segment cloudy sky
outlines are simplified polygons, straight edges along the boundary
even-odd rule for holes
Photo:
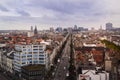
[[[66,27],[70,27],[75,25],[75,24],[81,27],[89,27],[87,28],[95,27],[96,29],[100,27],[101,24],[104,28],[106,22],[112,22],[115,28],[116,27],[120,27],[120,0],[0,0],[0,30],[5,29],[26,29],[30,29],[31,24],[32,26],[37,25],[38,27],[38,29],[46,29],[50,27],[59,27],[57,26]]]

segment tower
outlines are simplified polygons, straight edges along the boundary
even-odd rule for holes
[[[77,30],[77,25],[74,25],[74,30]]]
[[[35,25],[34,34],[34,35],[38,34],[37,27]]]
[[[111,23],[106,23],[106,30],[112,30],[113,28],[113,24]]]
[[[31,32],[33,32],[33,26],[31,26]]]

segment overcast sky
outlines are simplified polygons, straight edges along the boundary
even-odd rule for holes
[[[75,25],[75,24],[81,27],[86,27],[88,28],[95,27],[96,29],[100,27],[101,24],[104,28],[105,27],[105,23],[110,22],[112,22],[115,28],[116,27],[120,27],[120,0],[0,0],[0,30],[3,29],[30,29],[31,24],[32,26],[37,25],[38,27],[38,29],[46,29],[50,27],[59,27],[57,26],[66,27],[71,27]]]

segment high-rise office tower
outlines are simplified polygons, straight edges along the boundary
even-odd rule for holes
[[[106,23],[106,30],[112,30],[113,28],[113,24],[111,23]]]
[[[77,25],[74,25],[74,30],[77,30]]]

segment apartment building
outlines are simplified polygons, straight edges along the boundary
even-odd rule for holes
[[[77,80],[109,80],[109,73],[105,71],[102,71],[98,72],[94,70],[82,70],[82,74],[79,74],[79,75]]]
[[[13,58],[14,54],[14,51],[8,50],[7,48],[4,50],[1,49],[0,52],[0,65],[2,69],[8,72],[13,73],[13,64],[14,56]]]
[[[110,41],[114,43],[115,44],[120,46],[120,35],[113,35],[110,37]]]
[[[46,69],[50,68],[49,67],[49,58],[48,54],[46,50],[46,45],[44,44],[31,44],[29,45],[15,45],[15,49],[16,51],[14,55],[14,68],[15,72],[18,71],[16,72],[21,72],[21,67],[24,66],[31,64],[40,64],[45,65]]]

